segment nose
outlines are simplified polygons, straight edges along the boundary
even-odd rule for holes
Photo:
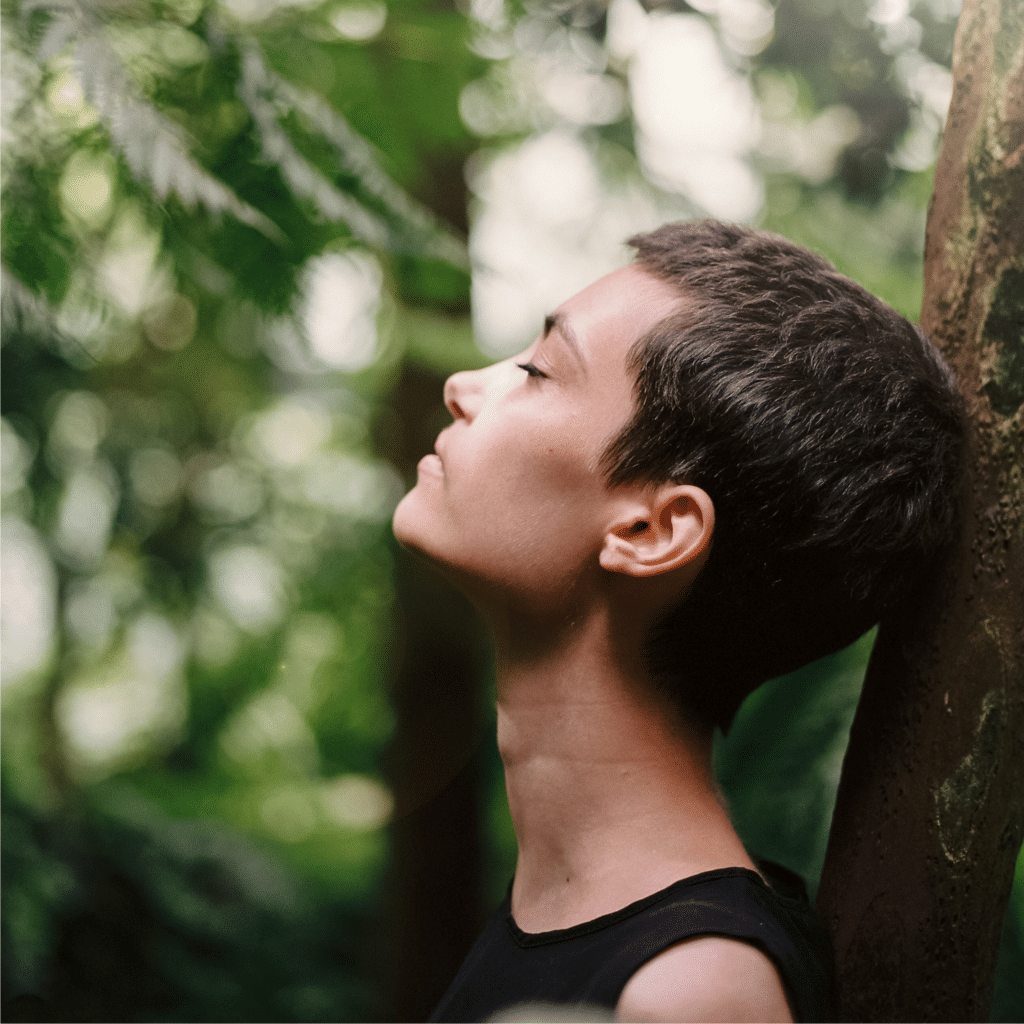
[[[464,419],[471,421],[478,411],[481,393],[481,384],[478,371],[460,371],[449,377],[445,384],[443,395],[445,404],[455,420]]]

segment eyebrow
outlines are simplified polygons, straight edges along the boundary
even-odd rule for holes
[[[543,338],[547,339],[552,330],[557,329],[585,373],[587,366],[579,340],[566,315],[560,312],[556,312],[545,316],[544,323]]]

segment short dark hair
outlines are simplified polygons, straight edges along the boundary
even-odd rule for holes
[[[641,269],[674,285],[689,302],[681,312],[659,323],[637,342],[628,359],[635,376],[635,414],[603,454],[609,483],[684,481],[704,488],[716,507],[716,527],[710,555],[688,598],[657,623],[647,643],[651,669],[686,713],[727,729],[742,699],[761,683],[849,644],[894,607],[955,537],[964,430],[962,401],[949,368],[921,330],[819,257],[777,235],[707,220],[668,225],[631,239]]]

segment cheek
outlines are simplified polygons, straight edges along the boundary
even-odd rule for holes
[[[585,511],[599,489],[581,446],[566,440],[534,442],[525,436],[520,443],[511,446],[473,467],[472,484],[465,491],[480,498],[476,507],[492,515],[519,520],[524,525],[545,533],[570,524]],[[460,480],[453,480],[452,495],[458,494]]]
[[[545,593],[562,592],[586,565],[596,561],[601,539],[599,514],[604,487],[578,435],[557,434],[525,422],[489,444],[451,446],[443,479],[421,476],[416,487],[403,498],[393,518],[396,539],[454,574],[454,579],[473,589],[473,582],[542,599]]]
[[[603,489],[575,455],[562,449],[552,450],[550,445],[539,452],[522,452],[519,457],[507,459],[498,477],[479,489],[479,501],[459,511],[465,514],[465,533],[480,536],[496,549],[503,549],[513,559],[542,572],[538,565],[546,559],[552,570],[562,567],[571,572],[594,551],[595,555],[601,541],[598,526],[599,500]]]

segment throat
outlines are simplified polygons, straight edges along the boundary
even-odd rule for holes
[[[711,733],[680,722],[644,679],[614,669],[614,662],[599,659],[599,664],[581,665],[580,661],[498,671],[498,742],[504,765],[509,803],[519,849],[512,899],[513,916],[522,931],[537,932],[570,927],[617,910],[688,876],[719,867],[754,867],[724,810],[711,772]]]

